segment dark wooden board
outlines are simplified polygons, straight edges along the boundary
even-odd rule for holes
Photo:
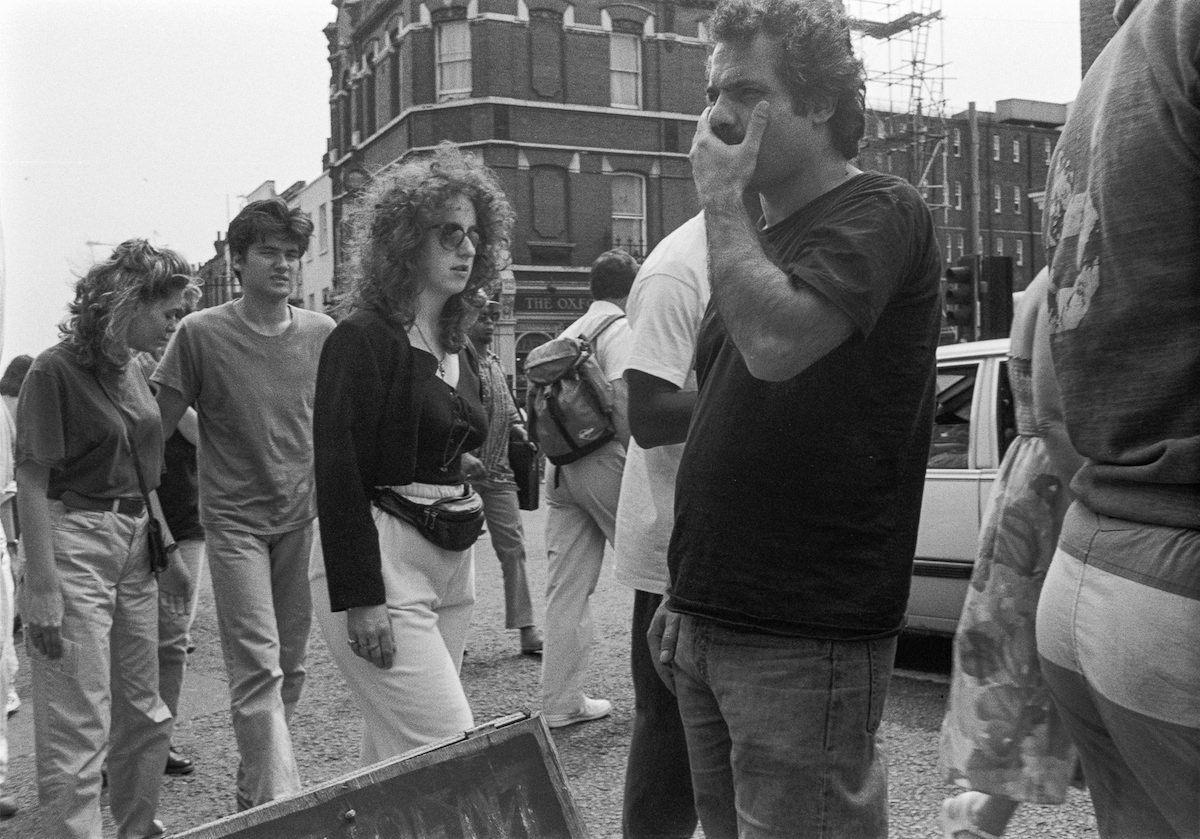
[[[573,801],[552,740],[540,714],[504,717],[454,738],[334,780],[290,798],[270,803],[173,836],[182,839],[389,839],[396,836],[426,839],[586,839],[586,829]]]

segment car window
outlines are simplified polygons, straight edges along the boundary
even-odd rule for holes
[[[939,366],[937,376],[937,397],[928,468],[967,469],[970,435],[971,407],[979,365],[975,363]]]
[[[1015,403],[1008,376],[1008,362],[1003,360],[999,366],[997,417],[996,427],[999,431],[998,449],[1000,460],[1002,460],[1009,446],[1017,435],[1017,427],[1015,413]]]

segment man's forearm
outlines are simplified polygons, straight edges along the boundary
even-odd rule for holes
[[[763,252],[757,233],[741,202],[731,198],[705,206],[705,215],[708,240],[710,280],[714,302],[731,337],[741,353],[751,374],[760,379],[779,381],[795,376],[844,341],[851,333],[852,327],[845,315],[803,284],[795,284]]]

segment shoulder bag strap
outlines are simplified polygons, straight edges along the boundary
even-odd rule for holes
[[[587,338],[589,344],[594,345],[596,340],[613,324],[626,316],[625,314],[609,315],[604,322],[599,327],[591,336]]]
[[[133,437],[133,432],[129,420],[118,402],[105,386],[98,373],[93,369],[93,373],[98,385],[113,406],[121,420],[125,431],[125,436],[130,449],[141,494],[146,506],[147,515],[153,515],[153,510],[150,500]]]

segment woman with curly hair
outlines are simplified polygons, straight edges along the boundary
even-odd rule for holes
[[[478,160],[444,143],[430,153],[378,174],[351,212],[351,286],[344,304],[347,314],[327,340],[319,364],[314,415],[314,447],[319,531],[310,572],[317,615],[334,659],[353,690],[365,720],[361,757],[365,766],[473,727],[473,718],[458,676],[474,597],[473,550],[437,545],[421,529],[379,507],[425,505],[452,498],[478,499],[464,482],[460,456],[483,443],[487,427],[475,362],[466,346],[466,335],[505,256],[514,214],[493,173]]]
[[[102,764],[107,754],[111,809],[120,839],[160,835],[164,830],[155,815],[171,730],[172,716],[158,696],[157,637],[159,595],[147,545],[146,495],[158,485],[164,440],[158,407],[134,353],[162,350],[174,330],[187,299],[198,295],[185,259],[136,238],[123,243],[79,280],[61,331],[63,340],[35,359],[20,394],[17,412],[16,475],[26,566],[22,607],[31,658],[39,799],[48,836],[93,837],[101,835]],[[184,608],[192,583],[175,554],[158,582]]]

